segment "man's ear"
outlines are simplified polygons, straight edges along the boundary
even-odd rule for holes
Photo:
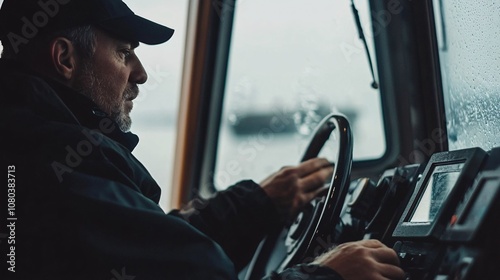
[[[51,42],[50,47],[51,61],[54,67],[56,74],[62,79],[66,81],[71,81],[74,77],[76,72],[77,54],[75,49],[71,41],[63,37],[57,37]]]

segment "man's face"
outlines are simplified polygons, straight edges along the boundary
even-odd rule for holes
[[[142,65],[134,51],[138,44],[133,42],[122,41],[111,37],[102,31],[96,30],[96,48],[94,56],[90,59],[79,62],[82,67],[78,73],[76,78],[75,89],[90,97],[102,110],[110,115],[117,123],[122,131],[126,131],[130,130],[131,122],[130,113],[133,106],[132,100],[136,98],[139,92],[137,85],[144,83],[147,79],[147,75]]]

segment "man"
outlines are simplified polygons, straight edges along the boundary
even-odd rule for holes
[[[134,51],[139,43],[158,44],[166,41],[173,35],[173,30],[136,16],[121,0],[5,0],[0,11],[0,36],[4,49],[0,63],[0,90],[2,94],[2,155],[9,173],[9,215],[15,219],[9,229],[14,233],[14,244],[8,248],[7,279],[236,279],[236,272],[248,262],[258,243],[272,227],[294,213],[322,191],[322,186],[332,170],[325,159],[314,159],[295,167],[284,168],[258,185],[251,181],[241,182],[211,199],[202,207],[173,212],[167,215],[158,207],[159,187],[144,168],[130,153],[139,139],[129,132],[131,122],[129,114],[138,92],[138,85],[146,82],[147,75]],[[394,251],[372,240],[342,245],[309,264],[295,267],[268,277],[276,279],[395,279],[403,276]]]

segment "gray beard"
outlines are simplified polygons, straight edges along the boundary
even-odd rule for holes
[[[115,121],[121,131],[126,132],[130,131],[132,123],[129,112],[125,112],[121,102],[119,104],[115,104],[114,100],[110,99],[103,87],[106,82],[94,73],[92,62],[86,62],[83,66],[83,70],[77,79],[76,90],[88,97],[101,108],[100,109],[108,113],[110,118]],[[134,94],[133,93],[134,89],[127,88],[124,93],[123,97],[128,97]]]

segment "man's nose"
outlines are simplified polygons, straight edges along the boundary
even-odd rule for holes
[[[130,82],[132,82],[138,84],[143,84],[147,81],[148,77],[147,73],[139,59],[137,58],[134,62],[132,67],[132,71],[130,77]]]

